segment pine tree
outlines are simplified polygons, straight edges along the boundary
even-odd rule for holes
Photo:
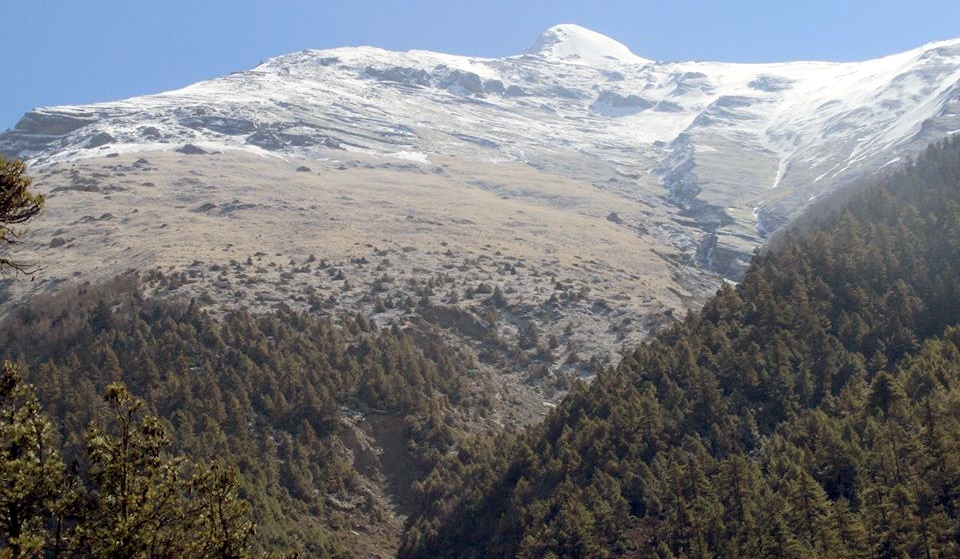
[[[121,383],[111,383],[104,397],[112,412],[111,424],[105,428],[92,426],[86,437],[87,450],[91,464],[90,476],[95,486],[87,512],[81,515],[77,529],[78,552],[99,557],[243,557],[253,527],[247,517],[247,505],[236,497],[236,473],[219,465],[203,468],[178,457],[170,458],[164,453],[171,442],[158,418],[143,414],[144,402],[132,396]]]
[[[110,557],[129,557],[176,554],[181,551],[183,509],[181,499],[180,463],[167,460],[162,454],[170,441],[156,417],[142,417],[143,403],[132,396],[122,384],[114,383],[108,387],[105,398],[112,411],[112,425],[106,428],[92,427],[86,437],[87,450],[92,464],[91,477],[96,486],[91,512],[82,522],[78,532],[82,548],[95,556]]]
[[[10,362],[4,362],[0,382],[0,534],[2,546],[0,556],[17,558],[38,556],[42,550],[45,542],[45,521],[55,503],[61,484],[63,465],[60,458],[52,426],[43,414],[32,386],[24,383],[20,370]]]
[[[0,243],[14,243],[23,234],[23,230],[15,226],[26,222],[41,212],[44,200],[43,196],[30,193],[28,189],[32,180],[26,175],[26,165],[20,160],[10,160],[0,157]],[[0,256],[0,274],[4,273],[8,268],[20,273],[33,273],[23,263],[12,260],[6,257]]]

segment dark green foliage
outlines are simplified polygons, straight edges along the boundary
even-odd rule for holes
[[[246,557],[253,527],[248,518],[248,504],[237,496],[237,479],[235,473],[215,465],[206,467],[190,463],[182,457],[168,457],[165,452],[170,445],[170,440],[158,418],[143,414],[143,402],[133,397],[121,383],[110,383],[104,398],[111,411],[110,422],[104,427],[92,426],[85,436],[89,469],[86,475],[93,489],[73,512],[73,527],[67,551],[74,555],[96,557]]]
[[[71,471],[64,471],[52,426],[43,414],[32,387],[24,383],[16,366],[6,362],[0,382],[0,514],[0,556],[14,558],[43,556],[143,558],[152,557],[250,557],[248,541],[253,533],[248,504],[238,496],[237,472],[217,465],[204,466],[164,453],[170,442],[158,418],[142,414],[143,401],[133,398],[120,383],[110,384],[105,397],[113,415],[106,426],[92,425],[85,438],[87,451],[75,461]],[[81,472],[80,462],[88,465]]]
[[[33,387],[25,383],[17,366],[4,361],[0,375],[0,535],[0,556],[17,558],[37,556],[42,550],[46,539],[45,522],[57,505],[57,497],[60,490],[63,467],[55,440],[55,431],[42,412]]]
[[[106,469],[105,450],[96,444],[102,434],[83,435],[92,421],[102,425],[117,414],[99,397],[113,382],[122,382],[145,399],[144,411],[159,418],[159,424],[142,423],[136,432],[145,437],[140,471],[151,471],[158,450],[169,439],[169,451],[188,456],[191,461],[235,464],[241,475],[241,492],[250,503],[257,533],[253,546],[256,551],[298,551],[310,556],[343,556],[351,554],[335,540],[358,524],[374,524],[388,514],[363,484],[347,451],[355,438],[345,424],[344,409],[397,418],[411,462],[403,465],[414,478],[433,466],[454,442],[451,406],[464,398],[464,385],[459,356],[429,336],[418,340],[400,330],[380,330],[364,316],[348,317],[340,324],[285,310],[260,317],[241,312],[214,320],[195,305],[144,301],[135,278],[124,276],[105,286],[81,288],[33,303],[15,314],[0,332],[0,347],[5,355],[27,363],[48,415],[61,426],[65,461],[81,460],[90,449],[90,470],[114,478]],[[179,487],[181,470],[168,466],[153,470],[150,480]],[[215,490],[223,481],[208,470],[188,478]]]
[[[758,257],[738,287],[723,286],[710,303],[624,358],[618,368],[602,372],[590,387],[574,389],[546,421],[517,440],[453,457],[424,484],[424,508],[411,519],[399,556],[403,557],[957,557],[960,551],[960,332],[951,326],[960,322],[960,138],[929,149],[914,163],[853,196],[845,208],[823,218],[799,236],[783,236],[776,249]]]
[[[22,230],[15,227],[35,217],[41,210],[44,200],[43,196],[28,192],[31,180],[26,173],[26,165],[20,160],[10,160],[0,157],[0,244],[14,243],[21,235]],[[0,273],[4,273],[8,268],[18,272],[29,272],[22,263],[0,256]]]

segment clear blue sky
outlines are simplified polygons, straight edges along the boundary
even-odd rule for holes
[[[3,82],[0,86],[0,131],[12,127],[24,112],[36,106],[104,101],[173,89],[255,65],[265,58],[306,48],[371,45],[394,50],[423,49],[477,56],[497,57],[520,53],[544,30],[557,23],[577,23],[619,40],[640,56],[660,60],[713,60],[751,62],[811,59],[846,61],[865,59],[910,49],[931,41],[960,37],[960,0],[867,1],[859,0],[655,0],[592,1],[544,0],[391,0],[7,0],[0,9]]]

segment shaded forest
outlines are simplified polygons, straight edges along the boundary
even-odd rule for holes
[[[86,286],[33,302],[6,322],[0,333],[3,357],[18,363],[37,388],[43,409],[59,429],[65,464],[76,462],[86,470],[89,425],[104,423],[111,415],[110,403],[102,397],[112,383],[122,382],[145,401],[146,411],[157,416],[172,441],[170,452],[185,454],[195,461],[232,464],[241,471],[240,496],[250,504],[257,535],[251,538],[251,551],[300,553],[309,556],[350,556],[352,552],[343,542],[358,538],[383,539],[374,529],[392,515],[389,501],[371,487],[368,477],[379,468],[376,444],[357,424],[365,414],[389,419],[404,462],[387,467],[404,469],[413,478],[426,473],[455,440],[466,418],[450,412],[457,404],[483,410],[486,406],[465,388],[466,360],[436,340],[415,337],[396,328],[380,330],[362,314],[335,322],[289,311],[257,316],[240,312],[216,320],[192,304],[143,299],[136,276],[124,276],[102,286]]]
[[[693,313],[626,357],[618,367],[602,372],[593,384],[576,388],[543,424],[515,439],[479,440],[439,466],[420,488],[423,508],[410,521],[400,551],[400,557],[957,557],[960,551],[960,331],[954,326],[960,319],[960,137],[932,147],[900,171],[874,180],[838,209],[779,239],[776,249],[757,257],[738,286],[724,285],[701,312]]]

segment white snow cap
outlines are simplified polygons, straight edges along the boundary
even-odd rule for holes
[[[643,64],[651,61],[635,55],[624,45],[606,36],[575,24],[560,24],[552,27],[542,34],[523,54],[536,55],[558,59],[588,63],[606,62],[615,61],[620,63]]]

